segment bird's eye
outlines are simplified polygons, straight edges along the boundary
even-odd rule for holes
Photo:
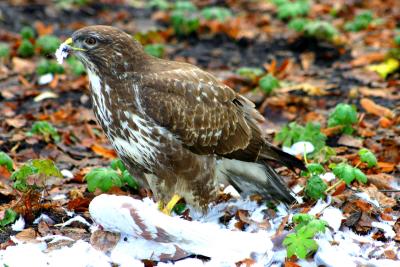
[[[95,45],[97,41],[96,39],[92,37],[87,37],[89,38],[86,38],[84,42],[88,45],[91,46]]]

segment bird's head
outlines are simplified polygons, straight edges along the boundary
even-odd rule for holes
[[[115,69],[119,71],[125,71],[129,68],[132,69],[132,66],[141,64],[140,60],[147,56],[141,45],[129,35],[119,29],[109,26],[97,25],[85,27],[74,32],[71,37],[64,42],[69,48],[71,52],[77,56],[80,61],[84,64],[86,68],[93,70],[94,69],[98,70]]]

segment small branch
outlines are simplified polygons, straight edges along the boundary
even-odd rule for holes
[[[336,187],[342,183],[344,182],[341,180],[340,180],[325,190],[325,193],[327,193],[332,190],[336,188]]]

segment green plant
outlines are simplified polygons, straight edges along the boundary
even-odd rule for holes
[[[88,191],[91,192],[95,191],[98,187],[101,191],[105,192],[109,191],[113,186],[117,187],[121,187],[125,185],[132,188],[136,190],[138,189],[138,184],[136,180],[130,175],[125,166],[120,159],[116,159],[111,162],[111,167],[103,168],[98,168],[92,169],[89,173],[84,176],[87,181],[88,187]]]
[[[43,75],[49,73],[55,74],[57,73],[59,74],[64,73],[64,68],[54,60],[41,60],[37,66],[36,69],[37,74],[39,75]]]
[[[294,18],[289,22],[288,27],[298,32],[302,33],[306,36],[331,41],[339,34],[338,30],[330,23],[326,21],[316,20],[311,20],[303,18]]]
[[[240,75],[241,76],[250,80],[254,80],[258,77],[262,75],[264,73],[263,69],[254,67],[242,67],[236,70],[236,74]]]
[[[110,165],[112,169],[121,171],[122,177],[122,181],[128,185],[130,187],[136,190],[140,187],[134,177],[132,177],[126,168],[123,162],[119,159],[114,159],[111,163]]]
[[[305,27],[310,21],[309,19],[303,18],[292,18],[288,24],[288,28],[289,28],[296,31],[297,32],[303,32]]]
[[[168,10],[171,6],[171,5],[168,1],[164,0],[150,0],[149,2],[148,0],[147,7],[150,8],[155,8],[161,10]]]
[[[48,159],[35,159],[27,162],[23,165],[17,170],[12,173],[11,178],[14,182],[13,187],[18,190],[22,192],[26,192],[33,189],[43,188],[46,180],[50,177],[56,177],[63,178],[61,173],[52,160]],[[35,178],[27,179],[33,176]]]
[[[22,57],[30,57],[34,55],[34,47],[32,43],[28,40],[27,39],[23,39],[17,50],[17,54]]]
[[[207,20],[217,20],[221,22],[223,22],[227,20],[228,18],[232,17],[232,13],[229,9],[222,7],[207,7],[201,10],[201,15]]]
[[[144,48],[145,52],[155,57],[162,58],[164,56],[165,50],[165,46],[162,44],[147,44],[149,45],[145,45]]]
[[[324,198],[325,196],[325,190],[328,188],[325,182],[321,179],[319,175],[312,175],[307,181],[304,192],[309,198],[317,200],[317,199]]]
[[[338,34],[338,32],[336,28],[330,23],[325,21],[315,20],[317,21],[311,21],[305,25],[304,29],[304,34],[307,36],[313,37],[330,41],[334,39]]]
[[[37,46],[40,50],[42,55],[51,54],[53,54],[57,49],[60,46],[61,42],[56,36],[50,35],[46,35],[39,37],[36,42],[36,48]]]
[[[356,180],[362,183],[366,183],[367,182],[367,178],[363,172],[358,168],[350,166],[349,164],[343,162],[335,166],[333,166],[332,170],[336,177],[338,177],[341,179],[348,185],[354,180]]]
[[[46,121],[38,121],[33,124],[31,130],[28,132],[28,136],[35,134],[43,136],[46,142],[49,142],[50,140],[50,136],[55,142],[59,142],[61,139],[57,132],[56,128]]]
[[[33,28],[29,26],[25,26],[20,30],[20,34],[23,39],[33,39],[35,36],[35,32]]]
[[[6,167],[8,171],[13,171],[14,169],[13,165],[13,161],[5,152],[1,151],[0,152],[0,166],[4,166]]]
[[[264,92],[267,94],[269,94],[275,89],[280,87],[279,79],[275,78],[272,74],[268,74],[264,76],[259,80],[259,88]]]
[[[110,168],[97,168],[92,170],[87,174],[85,176],[85,180],[87,181],[88,187],[88,192],[92,192],[96,190],[98,187],[101,191],[106,192],[113,186],[120,187],[122,186],[122,182],[120,174],[116,171]]]
[[[342,103],[341,103],[337,105],[333,111],[329,116],[328,121],[328,126],[331,127],[338,126],[342,126],[342,127],[341,131],[346,134],[352,134],[354,130],[352,126],[356,123],[357,123],[357,112],[355,106],[350,105]]]
[[[304,176],[309,177],[306,184],[304,191],[306,196],[310,197],[312,199],[317,199],[325,197],[325,191],[327,187],[326,183],[321,179],[319,175],[325,173],[325,169],[324,168],[321,164],[317,163],[309,163],[311,164],[307,164],[307,171],[302,171],[302,176]]]
[[[308,254],[314,252],[318,249],[318,245],[314,239],[315,235],[318,233],[325,232],[327,225],[328,225],[326,221],[317,219],[313,216],[308,214],[294,214],[292,221],[296,224],[295,229],[295,233],[288,234],[283,241],[283,245],[287,248],[287,256],[290,257],[294,255],[302,259],[306,258]]]
[[[394,37],[394,41],[397,46],[400,46],[400,34],[398,34]]]
[[[18,214],[12,209],[9,208],[5,210],[4,216],[0,221],[0,227],[3,227],[12,223],[15,222],[16,219]]]
[[[297,124],[296,122],[292,122],[287,125],[283,127],[279,133],[275,136],[275,141],[280,142],[285,146],[289,147],[293,144],[300,141],[308,141],[312,143],[315,148],[315,152],[319,151],[319,150],[325,146],[326,137],[320,130],[320,126],[318,123],[314,123],[308,122],[305,127]]]
[[[74,56],[69,56],[66,61],[70,68],[70,69],[74,75],[78,76],[82,75],[86,73],[86,70],[83,64]]]
[[[344,25],[344,29],[347,31],[351,31],[356,32],[367,28],[373,21],[373,14],[371,11],[367,10],[368,11],[364,11],[357,15],[353,20],[353,21],[348,22]]]
[[[190,2],[186,1],[176,1],[174,9],[171,13],[171,18],[170,16],[172,26],[174,30],[177,35],[188,35],[194,32],[198,29],[200,25],[200,21],[197,12],[197,7]]]
[[[367,165],[369,168],[373,167],[377,165],[377,160],[374,154],[369,150],[365,148],[361,148],[358,153],[360,157],[361,162],[367,163]]]
[[[10,54],[10,48],[8,44],[6,43],[0,43],[0,58],[8,58]]]
[[[275,5],[277,6],[277,14],[279,19],[285,19],[292,18],[300,16],[306,16],[308,13],[310,9],[310,5],[308,0],[299,0],[295,1],[275,1]]]

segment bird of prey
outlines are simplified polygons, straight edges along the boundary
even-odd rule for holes
[[[183,197],[188,204],[205,213],[209,203],[216,199],[220,184],[232,184],[240,193],[247,194],[258,193],[270,200],[280,200],[291,204],[295,200],[290,190],[281,178],[268,163],[274,161],[293,169],[304,169],[303,162],[269,143],[258,124],[265,119],[255,108],[253,103],[224,84],[211,74],[191,64],[165,60],[153,57],[145,53],[141,45],[129,35],[114,27],[97,25],[83,28],[75,32],[65,43],[85,66],[89,77],[94,112],[97,119],[114,148],[131,173],[144,173],[140,181],[141,185],[150,188],[157,200],[166,202],[175,196],[173,203],[178,199],[176,195]]]

